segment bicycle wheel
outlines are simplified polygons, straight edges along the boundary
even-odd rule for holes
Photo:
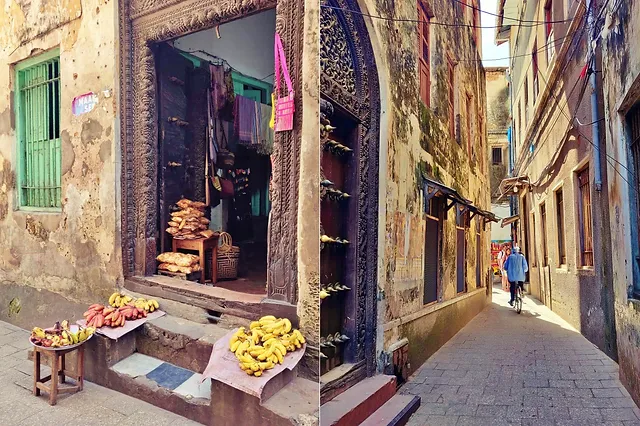
[[[515,307],[518,314],[520,314],[522,310],[522,302],[523,304],[522,298],[518,295],[516,298],[515,303]]]

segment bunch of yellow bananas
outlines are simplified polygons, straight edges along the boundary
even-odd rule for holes
[[[119,292],[115,292],[110,296],[109,301],[109,305],[116,308],[122,308],[133,303],[133,304],[137,309],[144,310],[147,312],[153,312],[159,308],[159,303],[155,300],[148,300],[141,298],[136,299],[131,296]]]
[[[240,362],[238,366],[249,375],[260,377],[265,370],[271,369],[278,363],[282,364],[287,351],[292,352],[302,347],[306,340],[298,329],[293,329],[289,319],[279,319],[273,316],[264,316],[258,321],[251,322],[248,333],[245,327],[240,327],[236,333],[232,336],[229,342],[229,348],[236,356]]]
[[[109,305],[116,308],[120,308],[123,307],[133,301],[133,297],[117,292],[115,292],[110,296],[109,301]]]
[[[152,312],[159,308],[159,305],[157,301],[152,299],[148,300],[141,298],[134,300],[134,306],[139,309],[141,310],[145,310],[147,312]]]

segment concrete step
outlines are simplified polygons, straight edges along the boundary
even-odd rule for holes
[[[318,424],[318,411],[319,391],[317,382],[299,377],[295,377],[277,393],[265,401],[260,402],[260,399],[223,383],[215,381],[212,386],[211,417],[216,420],[210,424],[218,426],[262,425],[277,426],[309,426]]]
[[[235,327],[228,324],[219,325],[211,324],[202,324],[178,317],[167,315],[147,322],[136,332],[136,349],[139,353],[151,356],[183,368],[199,373],[203,372],[209,360],[214,343]]]
[[[358,425],[363,422],[394,396],[396,389],[396,380],[395,376],[379,375],[365,379],[334,398],[320,407],[320,426],[349,426]]]
[[[116,341],[97,334],[86,344],[85,361],[85,378],[90,381],[144,401],[200,423],[236,426],[243,424],[293,425],[305,424],[307,418],[316,419],[319,394],[317,383],[297,377],[297,368],[284,374],[272,383],[268,395],[261,400],[220,382],[215,382],[215,387],[209,379],[200,384],[201,375],[209,360],[213,344],[233,327],[227,328],[212,324],[202,324],[168,315],[148,322]]]
[[[110,367],[111,373],[110,387],[115,390],[173,412],[206,425],[210,416],[211,382],[207,380],[200,384],[203,375],[137,352]]]
[[[362,423],[361,426],[402,426],[406,424],[411,416],[420,406],[420,397],[413,395],[404,395],[396,394],[381,407],[377,410]]]

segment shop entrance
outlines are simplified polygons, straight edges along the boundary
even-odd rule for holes
[[[267,232],[270,209],[269,190],[274,133],[270,125],[274,67],[273,48],[276,12],[272,9],[154,46],[157,86],[158,134],[158,213],[157,254],[172,252],[176,241],[196,241],[209,236],[214,232],[228,234],[234,248],[218,269],[218,281],[207,285],[246,294],[266,296],[267,266]],[[213,271],[212,253],[207,251],[204,271],[197,271],[198,267],[167,270],[167,265],[161,264],[156,272],[166,282],[171,279],[200,282],[202,273],[208,283]],[[177,213],[189,210],[195,213],[187,216],[191,220],[185,227]]]

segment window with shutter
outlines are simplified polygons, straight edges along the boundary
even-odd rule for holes
[[[438,299],[438,293],[440,285],[440,280],[439,267],[441,263],[441,253],[440,249],[442,240],[442,231],[443,233],[442,223],[444,212],[443,202],[440,198],[434,197],[429,202],[426,217],[425,244],[424,275],[424,285],[423,304],[435,303]]]
[[[592,219],[591,209],[589,171],[588,166],[577,174],[579,197],[579,224],[581,255],[580,254],[581,266],[586,267],[594,267],[593,254]]]
[[[55,51],[26,61],[16,66],[17,136],[19,159],[18,185],[19,189],[19,204],[21,208],[45,210],[50,209],[61,209],[61,150],[60,127],[60,66],[59,53]]]
[[[548,257],[547,234],[547,227],[546,210],[546,206],[543,202],[540,207],[541,225],[542,237],[541,235],[542,240],[543,260],[543,267],[548,266]]]
[[[455,139],[455,81],[454,64],[451,58],[447,55],[448,83],[448,113],[450,133],[451,137]]]
[[[430,105],[430,24],[430,18],[422,1],[418,1],[418,17],[420,22],[418,24],[418,45],[419,59],[418,63],[419,73],[420,98],[428,108]]]
[[[559,263],[561,265],[566,265],[567,261],[566,256],[565,231],[564,222],[564,212],[563,191],[561,187],[560,189],[556,191],[556,201],[557,223],[557,239],[558,243]]]
[[[492,150],[492,162],[494,165],[498,165],[502,164],[502,148],[500,147],[493,147]]]

